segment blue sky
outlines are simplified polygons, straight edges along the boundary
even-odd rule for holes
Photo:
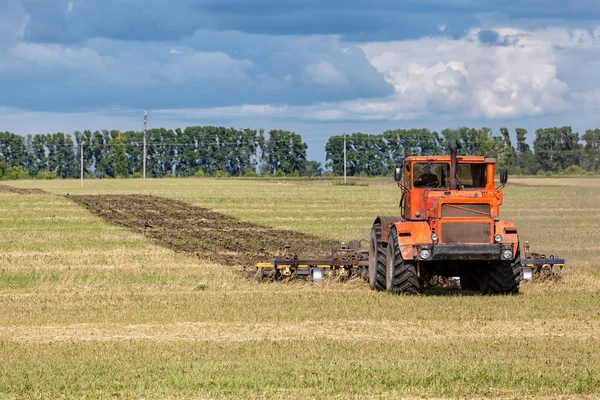
[[[0,129],[24,134],[82,129],[140,129],[143,109],[149,109],[149,126],[175,127],[211,124],[240,127],[290,129],[301,133],[309,145],[309,157],[323,161],[323,145],[329,135],[357,131],[376,133],[392,128],[426,127],[432,129],[461,126],[518,127],[533,128],[568,124],[580,131],[600,125],[600,1],[557,1],[419,0],[415,1],[218,0],[149,1],[137,0],[0,0]]]

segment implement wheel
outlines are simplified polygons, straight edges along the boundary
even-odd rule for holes
[[[390,229],[387,250],[386,288],[389,293],[398,293],[417,294],[420,290],[420,286],[415,264],[413,261],[407,261],[403,260],[399,247],[397,228],[393,227]]]
[[[381,223],[377,222],[373,224],[369,251],[369,257],[368,278],[371,288],[375,290],[386,290],[386,244],[381,242]]]
[[[498,262],[491,263],[487,269],[483,271],[482,278],[481,292],[484,294],[518,294],[521,278],[521,265],[520,248],[518,247],[514,261]]]

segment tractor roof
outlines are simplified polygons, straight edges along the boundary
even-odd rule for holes
[[[414,156],[408,155],[405,159],[409,161],[424,162],[450,162],[451,160],[450,155],[426,156]],[[475,156],[457,156],[457,161],[465,163],[495,163],[496,159],[493,157]]]

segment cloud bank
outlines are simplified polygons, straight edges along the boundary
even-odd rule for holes
[[[594,1],[502,2],[461,0],[450,3],[437,0],[406,2],[383,0],[368,3],[336,0],[326,4],[312,0],[256,0],[189,0],[174,2],[150,2],[139,0],[48,0],[44,1],[6,0],[0,6],[0,122],[24,116],[118,114],[148,108],[160,115],[187,121],[244,118],[332,123],[354,121],[425,121],[449,119],[491,121],[578,115],[580,120],[600,106],[600,9]]]

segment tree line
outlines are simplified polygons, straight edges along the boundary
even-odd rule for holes
[[[566,126],[535,130],[532,148],[527,139],[528,131],[520,128],[515,130],[516,144],[512,143],[510,132],[503,127],[497,136],[488,128],[473,128],[445,129],[440,133],[426,129],[405,129],[389,130],[381,134],[352,133],[346,136],[347,174],[351,176],[389,176],[397,162],[408,155],[425,155],[446,154],[450,138],[458,137],[460,145],[459,154],[497,156],[499,168],[507,168],[512,174],[569,173],[600,173],[600,129],[587,130],[583,136]],[[183,130],[151,129],[147,131],[147,177],[178,176],[251,176],[264,175],[287,176],[318,176],[324,173],[320,162],[307,160],[307,146],[299,134],[281,129],[271,131],[204,126],[191,126]],[[41,134],[23,136],[8,132],[0,132],[0,179],[41,178],[79,178],[81,153],[82,148],[84,176],[94,178],[142,177],[142,162],[143,132],[110,130],[94,131],[86,130],[72,135],[63,133]],[[342,175],[344,167],[344,135],[330,136],[325,146],[327,174]]]
[[[552,173],[600,173],[600,129],[591,129],[581,136],[570,126],[536,129],[532,149],[527,140],[527,130],[520,128],[515,129],[516,142],[514,146],[508,128],[501,128],[498,135],[494,135],[491,129],[485,127],[478,129],[464,127],[457,129],[445,129],[440,133],[426,129],[405,129],[389,130],[381,134],[353,133],[346,136],[346,144],[347,174],[373,176],[390,175],[398,161],[409,155],[426,155],[447,154],[449,138],[458,137],[459,155],[483,155],[496,157],[499,169],[507,169],[510,173],[530,175]],[[325,146],[327,166],[335,175],[343,174],[344,162],[343,157],[344,135],[337,135],[329,138]]]
[[[282,130],[271,130],[267,134],[262,130],[228,128],[207,126],[194,126],[183,129],[168,130],[163,128],[149,129],[146,136],[147,147],[146,172],[149,177],[227,176],[280,175],[319,175],[323,172],[320,163],[307,160],[306,152],[307,146],[298,133]],[[30,177],[49,178],[80,178],[81,151],[83,151],[83,176],[95,178],[142,177],[143,132],[137,131],[122,132],[117,130],[87,131],[76,131],[73,135],[61,133],[22,136],[8,132],[0,133],[0,177],[7,179],[17,179]]]

